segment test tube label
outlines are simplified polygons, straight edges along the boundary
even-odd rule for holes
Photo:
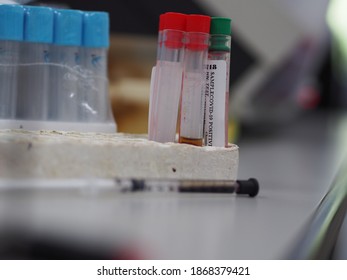
[[[226,91],[227,67],[226,62],[221,60],[208,60],[207,66],[206,77],[205,100],[206,104],[205,119],[205,146],[214,146],[225,147],[225,131],[226,121],[225,117],[226,113]]]
[[[180,135],[187,138],[194,139],[202,139],[203,135],[203,125],[202,121],[204,113],[204,109],[203,90],[204,79],[203,75],[199,72],[189,72],[184,74],[183,93],[181,99],[182,99],[181,112],[181,118]],[[195,106],[198,104],[200,106]]]

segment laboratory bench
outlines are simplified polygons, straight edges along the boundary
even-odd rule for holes
[[[82,190],[65,188],[58,190],[43,189],[22,191],[0,190],[0,258],[75,258],[99,258],[170,259],[285,259],[294,257],[293,250],[298,246],[320,203],[332,185],[341,161],[337,133],[344,119],[339,115],[324,113],[313,113],[304,115],[275,129],[242,134],[238,142],[240,149],[239,179],[257,178],[260,184],[260,194],[254,198],[229,194],[140,193],[122,194],[98,190],[92,186],[94,180],[90,179],[91,188]],[[347,253],[346,238],[340,237],[334,258],[346,258]],[[81,254],[69,254],[70,246],[77,250]],[[66,248],[63,254],[56,253],[57,248]],[[46,254],[39,254],[43,252],[32,248],[43,247]],[[345,222],[342,231],[347,231]]]

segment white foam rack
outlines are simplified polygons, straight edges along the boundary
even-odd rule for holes
[[[228,148],[202,147],[173,143],[159,143],[147,140],[146,135],[134,135],[118,133],[106,133],[70,132],[55,130],[44,130],[45,126],[36,131],[25,130],[29,128],[24,124],[21,129],[0,129],[0,180],[17,179],[70,179],[101,178],[164,178],[168,179],[235,180],[237,177],[239,150],[237,145],[230,144]],[[111,124],[107,127],[111,130]],[[89,124],[84,124],[90,128]]]
[[[82,133],[84,132],[88,132],[92,131],[98,133],[115,133],[117,130],[117,124],[113,121],[100,123],[90,122],[70,122],[48,121],[43,121],[21,120],[10,120],[6,119],[2,120],[0,118],[0,130],[3,129],[26,130],[31,131],[49,130],[64,131],[77,131]]]

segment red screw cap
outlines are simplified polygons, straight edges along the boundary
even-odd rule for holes
[[[188,16],[187,17],[187,24],[186,31],[189,32],[193,32],[210,33],[210,25],[211,19],[209,16],[201,15],[190,15]]]
[[[165,22],[165,14],[161,14],[159,17],[159,31],[163,31],[164,30]]]
[[[199,15],[189,15],[187,18],[187,35],[186,48],[193,51],[206,51],[208,48],[210,28],[211,19],[209,16]]]
[[[164,41],[166,47],[170,48],[179,49],[183,47],[184,45],[184,33],[186,29],[186,20],[187,16],[185,14],[169,12],[164,14],[161,20],[163,22],[162,26],[163,30],[167,30]]]
[[[167,13],[166,13],[164,17],[164,21],[163,28],[166,29],[171,29],[175,30],[186,31],[186,23],[187,15],[179,13],[169,12]]]

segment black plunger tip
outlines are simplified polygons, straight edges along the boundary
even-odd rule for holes
[[[250,196],[251,197],[256,197],[259,192],[259,184],[257,180],[253,178],[251,178],[247,180],[237,180],[238,186],[238,188],[236,192],[238,194],[246,194]]]

